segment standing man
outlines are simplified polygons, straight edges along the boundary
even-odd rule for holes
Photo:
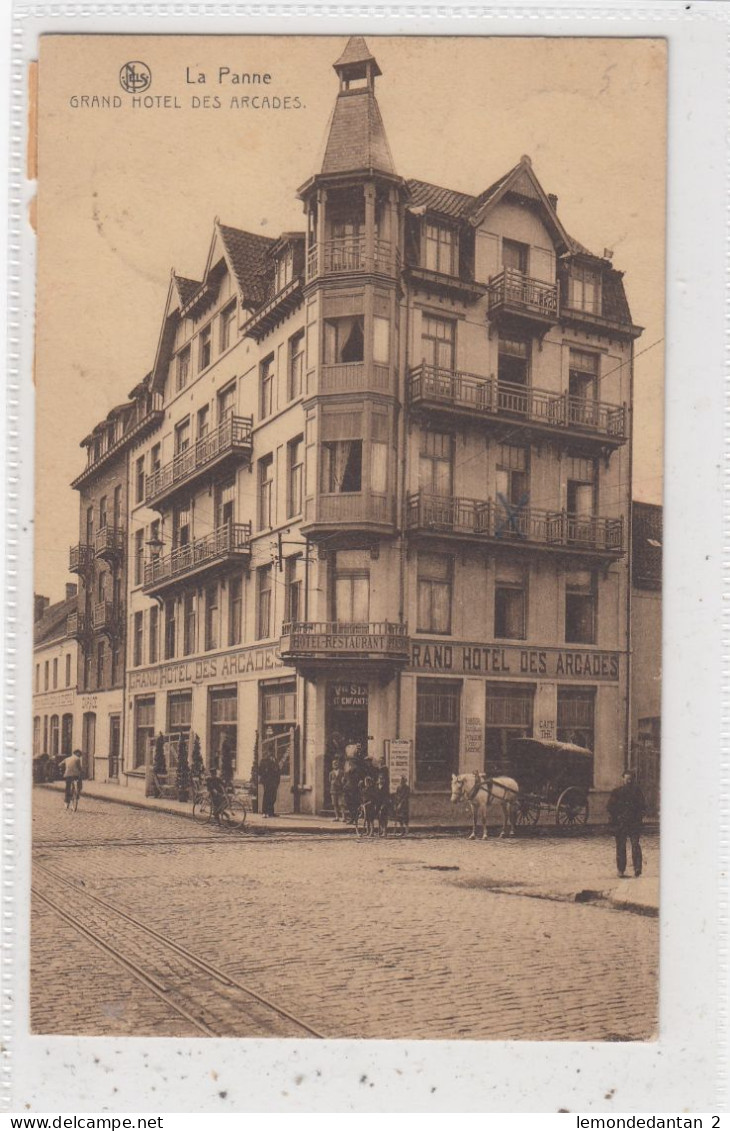
[[[259,779],[263,787],[262,812],[264,817],[275,817],[275,807],[281,775],[279,764],[272,754],[267,753],[259,764]]]
[[[628,837],[631,844],[632,861],[635,877],[641,876],[642,870],[642,853],[640,843],[643,819],[646,809],[646,805],[643,793],[636,783],[634,771],[626,770],[622,778],[622,785],[613,790],[609,798],[607,807],[616,840],[616,863],[619,877],[624,878],[627,861],[626,842]]]

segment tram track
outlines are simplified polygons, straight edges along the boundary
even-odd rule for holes
[[[197,1031],[207,1036],[232,1037],[322,1038],[324,1034],[247,985],[112,903],[87,891],[76,882],[36,860],[33,867],[37,874],[31,888],[34,897],[115,961]]]

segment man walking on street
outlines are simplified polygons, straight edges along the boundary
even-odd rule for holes
[[[631,844],[632,861],[635,877],[641,876],[642,870],[642,853],[640,843],[643,819],[646,809],[646,805],[643,793],[635,781],[634,771],[626,770],[623,775],[623,784],[612,791],[607,806],[616,841],[616,863],[619,877],[624,878],[627,861],[626,842],[628,837]]]

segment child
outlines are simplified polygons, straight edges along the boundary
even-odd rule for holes
[[[409,800],[410,790],[405,776],[401,776],[400,781],[395,793],[394,808],[394,814],[396,822],[400,824],[406,833],[409,826]]]
[[[360,790],[360,800],[364,818],[365,832],[366,836],[373,836],[375,831],[374,820],[377,803],[377,791],[373,783],[372,778],[368,776],[365,779]]]
[[[341,820],[346,822],[345,801],[345,781],[344,772],[339,758],[335,758],[332,763],[332,767],[329,777],[330,792],[335,815],[333,820],[337,822]]]

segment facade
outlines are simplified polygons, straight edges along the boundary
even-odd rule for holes
[[[630,441],[634,326],[619,272],[571,238],[526,156],[488,188],[471,195],[403,177],[396,171],[374,91],[381,70],[362,37],[352,37],[334,67],[339,85],[321,167],[299,190],[305,218],[302,230],[270,239],[216,223],[201,280],[172,275],[158,349],[146,387],[160,411],[156,422],[128,448],[126,697],[122,768],[125,781],[142,789],[154,735],[164,734],[171,768],[180,736],[198,737],[206,761],[233,750],[237,776],[248,779],[263,749],[273,749],[281,763],[280,811],[318,812],[329,808],[328,769],[348,741],[361,742],[375,758],[397,751],[411,779],[414,815],[436,814],[447,806],[452,771],[499,768],[511,736],[527,735],[580,743],[593,749],[596,793],[611,789],[628,758]]]
[[[34,633],[33,704],[33,758],[44,755],[55,759],[70,754],[79,743],[80,735],[76,692],[77,640],[68,630],[73,629],[77,608],[77,590],[75,585],[67,584],[65,600],[51,605],[47,597],[34,595]]]
[[[660,786],[662,633],[662,577],[663,511],[661,506],[634,501],[632,511],[632,551],[631,572],[632,590],[631,645],[632,667],[631,708],[633,759],[640,782],[652,808],[658,810]]]

